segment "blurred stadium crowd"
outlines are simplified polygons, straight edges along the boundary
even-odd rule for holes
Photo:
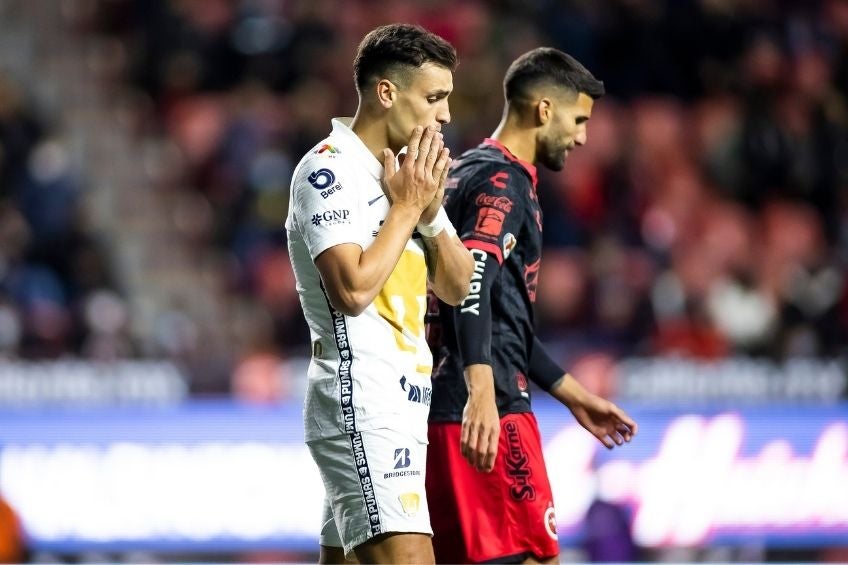
[[[848,288],[844,272],[848,254],[848,0],[571,0],[370,2],[243,0],[79,0],[62,2],[64,24],[74,37],[98,37],[100,54],[92,59],[98,84],[123,100],[123,131],[141,144],[156,139],[168,173],[158,175],[156,190],[168,195],[160,212],[195,257],[209,266],[227,308],[219,319],[200,321],[176,308],[145,331],[135,330],[133,299],[116,267],[121,248],[111,249],[87,221],[86,175],[70,167],[67,151],[51,132],[57,127],[11,75],[0,80],[0,356],[18,358],[170,356],[198,374],[206,365],[191,362],[209,354],[204,325],[224,325],[232,348],[219,354],[230,364],[223,379],[208,377],[199,390],[224,391],[232,367],[236,388],[254,389],[287,356],[308,355],[308,341],[286,252],[283,227],[290,175],[301,155],[328,132],[330,116],[351,115],[357,106],[351,70],[354,49],[365,32],[389,21],[417,22],[454,43],[460,56],[446,138],[454,156],[480,142],[497,124],[502,106],[501,77],[512,58],[535,46],[552,45],[573,54],[606,83],[608,93],[594,109],[587,146],[572,153],[563,174],[542,173],[539,190],[545,217],[545,249],[538,304],[540,331],[568,366],[587,353],[600,352],[610,357],[672,354],[712,360],[742,353],[776,358],[844,355],[848,330]],[[253,393],[284,396],[283,389]]]

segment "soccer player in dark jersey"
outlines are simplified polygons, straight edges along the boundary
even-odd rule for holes
[[[568,152],[586,142],[586,127],[595,100],[604,93],[603,84],[571,56],[551,48],[538,48],[519,57],[510,67],[504,80],[506,103],[502,121],[490,138],[455,161],[448,176],[445,209],[476,263],[469,296],[455,308],[431,298],[431,341],[435,357],[426,479],[437,562],[557,562],[559,551],[551,490],[543,460],[540,434],[531,408],[528,378],[569,408],[576,420],[608,448],[630,441],[638,425],[613,403],[589,392],[552,360],[534,335],[533,312],[542,245],[542,214],[536,194],[536,162],[554,170],[562,170]]]

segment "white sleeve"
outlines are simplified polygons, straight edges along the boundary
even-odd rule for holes
[[[313,260],[323,251],[333,246],[345,243],[353,243],[362,246],[366,220],[361,208],[360,195],[356,181],[348,166],[339,159],[316,158],[305,161],[298,169],[292,181],[291,201],[293,220],[305,243]]]

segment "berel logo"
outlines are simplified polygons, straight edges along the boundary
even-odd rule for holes
[[[342,184],[336,181],[335,174],[329,169],[323,168],[311,173],[307,179],[310,184],[316,189],[321,191],[320,194],[325,199],[342,189]]]
[[[330,169],[322,168],[310,174],[307,180],[315,189],[325,189],[335,181],[335,175]]]

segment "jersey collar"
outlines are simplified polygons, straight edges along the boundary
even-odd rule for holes
[[[331,120],[332,130],[331,136],[338,138],[346,151],[350,151],[354,159],[364,167],[375,179],[380,180],[383,175],[383,165],[379,162],[356,134],[349,127],[353,118],[349,117],[338,117]]]
[[[483,143],[486,145],[492,146],[502,152],[505,157],[511,161],[518,163],[523,168],[524,168],[531,178],[534,190],[537,188],[537,168],[532,164],[526,161],[520,159],[516,156],[505,146],[497,140],[492,138],[485,138]]]

